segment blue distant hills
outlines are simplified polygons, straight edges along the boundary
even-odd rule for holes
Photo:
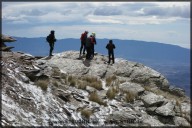
[[[190,49],[183,48],[175,45],[166,44],[155,42],[151,42],[132,40],[125,40],[113,39],[113,41],[116,46],[115,53],[115,57],[122,58],[132,61],[139,62],[156,70],[166,76],[169,81],[171,84],[181,88],[185,89],[188,96],[189,96],[190,90]],[[12,50],[15,51],[20,51],[31,54],[35,56],[47,56],[49,52],[49,45],[46,41],[45,37],[34,38],[14,37],[17,41],[13,43],[7,43],[8,46],[12,46],[16,47]],[[68,39],[62,39],[58,40],[55,44],[54,53],[59,53],[64,51],[73,50],[79,51],[80,47],[80,39],[66,38]],[[97,39],[97,44],[95,47],[95,52],[101,53],[102,54],[107,55],[107,51],[105,47],[110,39]]]

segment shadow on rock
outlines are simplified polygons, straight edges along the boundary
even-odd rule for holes
[[[48,60],[52,58],[52,56],[49,56],[44,59],[47,60]]]
[[[83,63],[86,67],[90,67],[90,60],[86,59],[83,61]]]

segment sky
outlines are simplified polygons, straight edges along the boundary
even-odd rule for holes
[[[2,2],[2,33],[6,35],[21,37],[46,37],[50,32],[50,30],[55,30],[55,35],[57,39],[71,38],[75,38],[79,39],[81,34],[86,30],[89,31],[89,36],[92,32],[96,32],[96,38],[103,39],[103,38],[112,39],[134,40],[138,40],[152,42],[156,42],[177,45],[186,48],[190,49],[190,2]]]

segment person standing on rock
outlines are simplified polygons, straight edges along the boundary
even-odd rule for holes
[[[85,31],[85,32],[81,34],[81,39],[80,37],[81,42],[80,53],[79,57],[81,57],[82,49],[83,51],[83,56],[85,54],[86,46],[85,47],[86,43],[86,42],[88,31]]]
[[[91,59],[91,52],[92,54],[91,43],[92,35],[89,35],[91,36],[87,38],[86,41],[86,48],[87,54],[86,55],[86,59],[89,60]]]
[[[96,35],[93,31],[91,41],[91,58],[95,57],[94,56],[94,50],[95,52],[94,48],[94,45],[96,45]]]
[[[52,53],[52,52],[54,48],[54,44],[56,41],[55,35],[55,31],[53,30],[52,29],[49,35],[48,35],[46,39],[49,44],[50,47],[49,56],[53,56]]]
[[[115,63],[114,58],[114,53],[115,45],[114,45],[112,40],[109,40],[109,42],[106,46],[106,47],[108,50],[108,55],[109,59],[108,64],[110,64],[111,59],[111,55],[112,57],[113,65]]]

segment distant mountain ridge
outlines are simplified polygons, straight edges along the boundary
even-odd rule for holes
[[[165,61],[169,62],[173,62],[174,61],[178,63],[190,63],[190,50],[179,46],[173,45],[154,42],[150,42],[131,40],[125,40],[113,39],[114,44],[115,42],[116,48],[115,52],[116,56],[129,59],[135,59],[152,61],[159,62]],[[40,55],[44,56],[49,54],[46,53],[48,53],[49,47],[44,37],[37,38],[33,38],[13,37],[17,39],[17,43],[12,44],[18,46],[14,49],[17,50],[23,50],[26,52],[28,52],[33,55]],[[68,50],[79,50],[80,46],[80,40],[78,39],[69,38],[65,39],[61,39],[56,42],[54,52],[60,52]],[[95,46],[96,52],[99,52],[103,54],[107,54],[107,50],[105,48],[106,44],[108,43],[109,39],[97,39],[97,45]]]
[[[171,84],[174,85],[178,86],[186,90],[186,92],[189,96],[190,88],[190,49],[183,48],[179,46],[173,45],[154,42],[149,42],[133,40],[125,40],[113,39],[113,41],[116,46],[115,53],[115,57],[124,58],[128,60],[139,62],[151,67],[155,69],[160,72],[167,77]],[[8,46],[12,46],[16,47],[12,50],[15,51],[20,51],[31,54],[35,56],[47,56],[49,52],[49,46],[47,42],[46,41],[45,37],[34,38],[14,37],[17,41],[13,44],[7,44]],[[53,53],[59,53],[64,51],[73,50],[79,51],[80,47],[80,39],[66,38],[68,39],[58,39],[56,43],[55,42],[55,47]],[[97,39],[97,44],[95,47],[95,52],[101,53],[102,54],[107,55],[107,50],[105,47],[109,40],[110,39]]]

